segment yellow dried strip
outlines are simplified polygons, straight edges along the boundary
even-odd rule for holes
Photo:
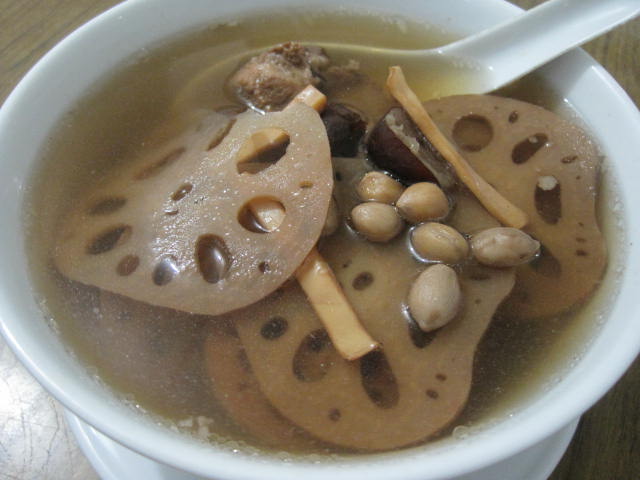
[[[301,265],[296,271],[295,275],[313,308],[322,322],[336,349],[342,357],[348,360],[354,360],[377,348],[378,344],[365,330],[347,299],[331,268],[314,247]],[[275,230],[284,220],[285,213],[281,206],[278,202],[268,199],[257,199],[249,205],[251,212],[262,227],[269,231]]]
[[[283,130],[276,128],[267,128],[258,132],[251,137],[251,140],[243,144],[237,155],[237,164],[245,162],[253,157],[278,146],[285,142],[289,138]],[[291,101],[288,106],[297,103],[303,103],[313,108],[319,112],[325,108],[327,101],[326,96],[313,86],[309,85],[294,97]]]
[[[285,142],[289,138],[281,128],[265,128],[253,134],[242,146],[239,150],[237,156],[237,165],[248,161],[254,157],[259,155],[264,152],[268,151],[275,148]]]
[[[470,165],[438,128],[415,94],[408,85],[401,68],[395,66],[390,68],[389,75],[387,79],[387,86],[391,94],[402,106],[425,136],[445,159],[451,164],[460,179],[490,213],[504,225],[521,229],[529,222],[526,213],[506,199],[480,176]]]
[[[327,102],[326,96],[312,85],[308,85],[292,99],[288,106],[297,103],[303,103],[313,108],[318,112],[322,111],[325,107]]]
[[[322,322],[335,348],[342,357],[348,360],[356,360],[380,346],[367,332],[364,328],[346,297],[331,268],[314,247],[296,272],[296,277],[316,313]]]
[[[280,225],[284,219],[286,213],[281,204],[277,201],[266,198],[261,198],[252,200],[249,206],[251,213],[258,222],[262,228],[270,232],[276,230]]]
[[[345,295],[331,268],[314,246],[295,274],[297,279],[313,308],[322,322],[336,349],[342,357],[348,360],[354,360],[377,348],[379,344],[367,333]],[[284,219],[286,213],[278,202],[270,199],[264,198],[253,201],[249,206],[251,212],[262,227],[269,231],[277,229]],[[323,109],[326,104],[326,96],[310,85],[302,91],[292,102],[302,102],[318,110]],[[274,137],[271,142],[278,141]],[[255,155],[255,151],[247,154]]]

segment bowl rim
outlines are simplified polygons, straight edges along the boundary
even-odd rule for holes
[[[134,451],[192,473],[239,480],[246,478],[247,467],[259,469],[261,479],[291,478],[301,475],[319,479],[331,475],[337,478],[352,478],[354,473],[374,479],[423,479],[427,473],[421,462],[428,458],[430,478],[465,474],[505,459],[541,441],[572,421],[600,398],[626,370],[640,350],[639,315],[634,316],[635,324],[630,322],[615,349],[611,349],[609,362],[599,368],[599,382],[579,381],[579,369],[568,374],[566,383],[581,388],[581,394],[571,402],[558,402],[545,413],[545,421],[540,421],[540,412],[513,421],[500,432],[484,437],[481,432],[474,440],[438,453],[438,458],[432,458],[427,448],[425,453],[412,449],[390,454],[364,455],[342,462],[313,465],[313,472],[307,462],[282,462],[223,451],[213,451],[210,447],[167,436],[161,446],[154,441],[159,429],[141,422],[130,429],[122,428],[131,420],[124,415],[120,423],[101,416],[105,411],[95,408],[96,393],[84,391],[81,384],[70,386],[74,380],[50,372],[50,366],[43,363],[44,353],[31,351],[23,346],[30,344],[25,332],[16,327],[17,320],[0,312],[0,329],[19,359],[58,401],[85,421]],[[130,22],[142,18],[148,8],[169,5],[171,0],[138,0],[115,6],[81,27],[57,45],[32,68],[9,96],[0,110],[0,126],[6,127],[40,81],[63,63],[97,33],[102,35],[125,19]],[[574,50],[544,68],[550,71],[572,61],[599,82],[609,96],[609,107],[617,117],[640,130],[640,114],[630,98],[604,69],[582,51]],[[520,9],[501,0],[482,0],[482,5],[495,11],[495,17],[515,15]],[[640,252],[629,250],[628,265],[640,266]],[[640,229],[632,218],[627,214],[624,219],[630,234]],[[0,143],[11,141],[6,129],[0,128]],[[623,286],[619,294],[631,299],[634,292]],[[458,8],[470,7],[465,0],[451,1]],[[629,267],[621,274],[629,279],[635,276]],[[465,449],[466,461],[460,461],[461,447]],[[109,414],[120,416],[115,406]],[[630,205],[626,191],[624,205]],[[267,4],[258,0],[254,4]],[[197,5],[208,3],[202,0]]]

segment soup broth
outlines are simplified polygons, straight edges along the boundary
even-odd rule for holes
[[[213,442],[301,453],[350,453],[359,449],[338,447],[317,439],[291,422],[285,435],[271,435],[283,425],[267,423],[253,430],[234,419],[250,412],[229,410],[229,405],[214,394],[205,358],[205,340],[212,331],[231,339],[225,347],[228,355],[237,355],[233,315],[220,318],[184,313],[145,304],[67,279],[53,264],[52,252],[59,223],[75,202],[102,179],[127,166],[130,159],[143,155],[201,121],[203,109],[237,109],[240,103],[224,85],[237,66],[251,56],[279,42],[294,40],[323,46],[338,43],[418,49],[449,42],[453,36],[436,28],[403,20],[351,14],[333,15],[296,13],[286,16],[253,17],[199,31],[144,53],[87,93],[83,100],[61,122],[44,151],[40,165],[34,173],[26,207],[28,245],[35,287],[47,317],[72,351],[102,381],[135,408],[177,429]],[[599,301],[544,321],[514,318],[507,309],[499,311],[479,347],[475,360],[472,392],[464,411],[435,438],[464,434],[505,416],[538,392],[574,362],[594,328],[595,320],[604,316]],[[353,190],[361,176],[373,168],[362,153],[355,158],[334,160],[336,194],[343,214],[338,233],[321,241],[319,247],[341,281],[362,292],[362,299],[353,298],[355,308],[365,312],[367,285],[384,280],[350,261],[350,254],[369,247],[350,227],[347,214],[358,201]],[[330,101],[354,106],[371,127],[396,103],[383,88],[387,67],[361,55],[355,59],[368,81],[327,92]],[[501,92],[570,116],[568,108],[537,77],[530,77]],[[390,273],[399,266],[416,275],[425,265],[406,253],[408,233],[373,251],[372,255],[386,254]],[[407,280],[385,277],[390,289],[398,288],[397,304],[403,304]],[[406,311],[396,307],[392,314],[406,336]],[[241,367],[236,374],[246,378],[246,392],[259,388]],[[326,50],[336,64],[346,64],[352,57],[345,55],[333,57],[330,46]],[[296,287],[286,283],[285,291],[294,291]]]

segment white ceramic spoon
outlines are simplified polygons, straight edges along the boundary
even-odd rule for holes
[[[466,93],[486,93],[502,87],[566,52],[632,18],[640,12],[640,0],[550,0],[540,5],[496,26],[442,47],[426,50],[401,50],[340,45],[336,44],[329,46],[331,52],[350,51],[353,56],[355,50],[379,64],[401,66],[411,85],[423,100],[432,97]]]

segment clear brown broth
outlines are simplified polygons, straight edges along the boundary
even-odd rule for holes
[[[308,16],[303,19],[293,16],[266,19],[262,17],[206,29],[146,52],[94,87],[60,123],[42,154],[42,161],[33,175],[26,210],[28,245],[35,288],[46,312],[66,344],[103,382],[137,408],[185,430],[192,430],[185,418],[204,417],[213,419],[216,426],[213,441],[231,439],[242,444],[261,446],[261,440],[248,436],[228,418],[211,395],[198,349],[207,320],[199,317],[174,325],[149,326],[145,334],[152,337],[156,349],[173,351],[166,338],[180,338],[183,344],[178,351],[196,351],[177,362],[185,374],[160,372],[157,364],[150,363],[147,371],[129,375],[122,374],[136,359],[109,359],[103,354],[123,339],[116,332],[100,330],[100,313],[97,289],[75,283],[61,276],[52,265],[51,254],[57,221],[82,192],[130,157],[149,148],[150,131],[159,142],[189,124],[189,111],[204,105],[215,107],[238,103],[223,88],[225,80],[247,53],[280,42],[293,39],[311,43],[336,42],[403,48],[423,48],[444,43],[452,39],[451,35],[415,23],[386,21],[375,17],[331,16]],[[468,406],[449,431],[456,425],[479,425],[501,417],[538,392],[576,357],[593,328],[594,306],[587,315],[575,314],[543,323],[497,319],[486,335],[477,355],[473,390]],[[529,77],[501,92],[558,111],[563,109],[561,101],[535,77]],[[388,96],[378,95],[375,102],[362,100],[371,96],[356,89],[335,93],[333,98],[357,106],[372,122],[392,105]],[[175,104],[175,94],[211,64],[217,65],[209,83]],[[364,72],[381,86],[387,65],[379,65],[367,58],[358,58]],[[308,442],[302,445],[285,445],[288,450],[301,452],[336,451],[320,443]]]

